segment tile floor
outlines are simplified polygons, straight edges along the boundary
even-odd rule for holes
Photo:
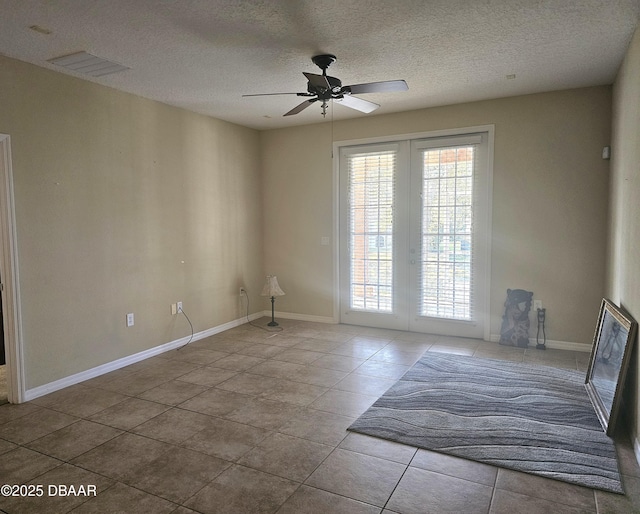
[[[64,513],[148,512],[153,513],[422,513],[640,513],[640,474],[630,443],[618,443],[620,465],[627,496],[601,492],[347,432],[345,428],[367,408],[426,351],[497,358],[586,370],[589,354],[554,350],[516,349],[485,342],[354,327],[283,320],[281,332],[268,332],[247,324],[209,338],[20,405],[0,405],[0,483],[42,485],[42,497],[0,497],[0,510],[7,513],[37,512]],[[98,495],[49,495],[61,491],[51,486],[94,486]]]

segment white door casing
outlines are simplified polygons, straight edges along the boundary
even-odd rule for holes
[[[8,399],[10,403],[21,403],[24,399],[25,392],[23,362],[23,354],[19,290],[18,263],[12,168],[10,137],[4,134],[0,134],[0,242],[1,246],[0,257],[0,275],[2,279],[1,293],[2,297],[4,334],[7,371]]]
[[[333,154],[339,156],[335,165],[337,232],[336,264],[337,268],[337,321],[366,326],[489,339],[489,301],[492,175],[494,126],[482,126],[463,129],[363,140],[335,142]],[[466,297],[471,302],[466,310],[460,298]],[[433,166],[434,159],[443,162],[442,166]],[[391,183],[393,201],[388,200]],[[392,152],[394,159],[383,160]],[[385,172],[387,177],[376,183]],[[393,180],[388,179],[392,168]]]

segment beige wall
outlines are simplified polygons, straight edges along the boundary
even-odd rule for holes
[[[611,90],[608,86],[501,99],[335,122],[332,129],[330,122],[261,133],[265,191],[264,201],[265,263],[268,272],[276,273],[287,296],[278,299],[278,311],[332,317],[334,308],[333,273],[333,246],[320,246],[320,237],[332,235],[334,221],[331,143],[337,141],[495,124],[491,306],[491,334],[499,334],[506,288],[521,288],[533,291],[547,309],[547,336],[550,340],[590,344],[601,299],[604,293],[608,194],[608,162],[601,159],[602,147],[610,143]]]
[[[615,303],[624,307],[636,320],[640,320],[640,106],[640,29],[636,31],[614,85],[613,94],[613,122],[612,139],[610,219],[607,288],[607,294]],[[625,402],[631,410],[630,420],[633,425],[631,429],[637,446],[637,453],[640,457],[640,443],[638,436],[640,429],[640,399],[638,379],[640,375],[640,354],[637,349],[637,339],[636,348],[631,366],[631,377],[628,384]]]
[[[258,293],[263,281],[259,137],[256,131],[188,112],[6,58],[0,58],[0,133],[10,134],[12,147],[26,383],[27,390],[191,334],[185,317],[171,315],[170,304],[180,300],[198,332],[245,316],[237,288],[244,284],[252,296],[254,311],[263,309]],[[135,314],[135,326],[127,329],[124,317],[131,311]]]

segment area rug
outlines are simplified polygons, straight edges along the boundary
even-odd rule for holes
[[[489,464],[612,492],[623,493],[613,441],[604,433],[584,387],[585,374],[581,372],[527,364],[427,352],[410,370],[348,428],[353,431]]]

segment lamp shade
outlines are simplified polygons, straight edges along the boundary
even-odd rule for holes
[[[277,280],[277,277],[270,275],[266,277],[266,281],[262,291],[261,295],[264,296],[272,297],[285,295],[285,294],[280,287]]]

